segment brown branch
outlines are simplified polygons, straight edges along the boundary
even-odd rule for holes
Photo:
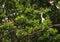
[[[60,27],[60,24],[52,24],[54,25],[50,25],[49,27]]]

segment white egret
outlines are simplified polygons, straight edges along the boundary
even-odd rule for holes
[[[5,6],[5,4],[3,4],[2,7],[3,9]]]
[[[52,5],[54,5],[54,1],[50,0],[49,3]]]
[[[13,14],[10,14],[10,16],[13,16]]]
[[[3,20],[2,18],[2,22],[5,22],[4,18]]]
[[[56,5],[56,8],[59,9],[59,7],[60,6]]]
[[[16,15],[14,12],[13,15]]]
[[[43,23],[45,19],[44,20],[43,13],[41,13],[41,22]]]
[[[5,18],[5,20],[8,20],[8,18]]]
[[[11,14],[9,15],[11,16],[15,16],[17,14],[13,13]]]

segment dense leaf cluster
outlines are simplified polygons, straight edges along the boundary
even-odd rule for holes
[[[53,0],[55,4],[55,5],[52,6],[49,2],[49,0],[1,0],[0,3],[0,42],[41,42],[39,41],[44,42],[59,42],[60,40],[60,34],[56,34],[58,33],[58,30],[51,28],[49,28],[49,24],[50,25],[54,23],[60,23],[59,20],[60,22],[60,7],[59,9],[55,6],[60,6],[60,1],[56,0]],[[45,19],[43,23],[40,21],[42,21],[41,14],[42,12],[43,14],[44,19]]]

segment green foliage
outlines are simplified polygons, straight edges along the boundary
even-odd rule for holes
[[[26,23],[26,17],[23,15],[16,17],[15,20],[18,25],[20,25]]]
[[[54,5],[52,6],[49,2],[48,0],[0,0],[0,42],[59,42],[60,40],[60,34],[58,34],[58,30],[51,28],[48,26],[51,25],[53,23],[59,23],[60,21],[60,13],[59,15],[60,11],[60,1],[56,0],[53,1],[55,1],[57,6],[59,6],[59,9],[57,9]],[[41,13],[43,13],[43,18],[45,19],[42,24],[41,20],[42,22]],[[7,20],[3,21],[2,20],[6,18],[9,18]],[[56,17],[58,21],[59,19],[59,21],[56,22],[55,19],[56,21]],[[57,14],[57,18],[56,16]]]
[[[4,25],[0,25],[0,29],[4,30],[8,30],[12,28],[15,28],[14,24],[11,22],[7,23],[2,24]]]
[[[16,35],[18,38],[22,36],[27,35],[27,32],[26,31],[17,29],[16,34]]]
[[[58,41],[59,39],[60,41],[60,34],[56,35],[56,37],[54,39]]]
[[[55,29],[49,28],[48,31],[51,35],[55,35],[58,31]]]

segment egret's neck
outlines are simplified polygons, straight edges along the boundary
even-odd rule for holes
[[[41,19],[43,16],[43,14],[41,14]]]

